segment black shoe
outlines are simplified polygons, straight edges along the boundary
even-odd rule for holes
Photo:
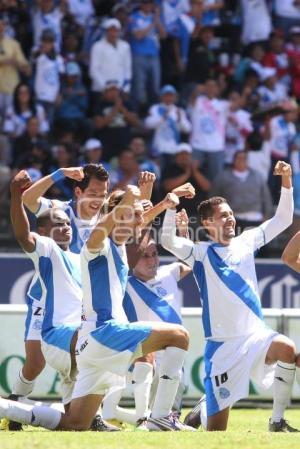
[[[111,432],[120,431],[121,429],[108,423],[105,421],[103,419],[101,415],[96,415],[93,420],[91,425],[90,430],[94,431],[103,432]]]
[[[22,431],[23,429],[23,427],[21,423],[15,421],[9,420],[8,426],[8,430],[11,431]],[[18,400],[20,396],[14,394],[10,394],[8,397],[9,400],[14,401],[18,401]]]
[[[290,426],[287,422],[286,420],[282,419],[278,422],[272,422],[270,418],[269,423],[269,431],[272,432],[283,432],[287,433],[292,432],[299,432],[299,430]]]
[[[184,420],[184,424],[185,424],[196,429],[200,428],[201,422],[201,409],[202,403],[206,400],[206,396],[204,394],[196,404],[192,410],[187,414]]]

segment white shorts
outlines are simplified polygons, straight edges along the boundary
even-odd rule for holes
[[[41,332],[43,320],[44,312],[43,308],[35,306],[30,303],[28,303],[28,309],[25,324],[25,330],[24,341],[39,340],[37,341],[41,340]]]
[[[76,347],[76,354],[78,374],[72,398],[76,398],[92,394],[104,395],[110,387],[115,386],[118,382],[121,389],[125,386],[126,375],[129,367],[134,360],[142,355],[142,342],[147,339],[153,329],[147,324],[134,323],[122,324],[112,320],[88,334],[79,338]]]
[[[279,333],[267,328],[263,328],[255,333],[244,337],[235,338],[224,342],[208,341],[206,345],[204,358],[205,360],[205,370],[206,376],[204,381],[205,387],[207,410],[207,415],[211,416],[228,407],[230,407],[237,401],[248,396],[249,392],[250,379],[263,388],[268,388],[272,385],[274,378],[275,365],[266,365],[265,361],[268,350],[272,342]]]
[[[65,337],[63,341],[67,343],[65,347],[60,347],[54,344],[45,341],[44,336],[41,342],[41,348],[45,359],[48,365],[55,369],[59,373],[61,380],[61,388],[62,400],[63,404],[67,404],[71,402],[73,390],[76,381],[77,369],[71,369],[71,363],[70,344],[74,335],[75,331],[73,329],[64,330]],[[63,339],[63,335],[60,337]]]

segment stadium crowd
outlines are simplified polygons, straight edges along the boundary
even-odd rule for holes
[[[152,0],[133,1],[69,0],[4,0],[0,6],[0,171],[1,233],[7,231],[8,215],[8,188],[11,177],[20,169],[26,169],[34,181],[62,167],[102,162],[110,175],[110,190],[135,182],[140,169],[154,172],[158,180],[155,194],[157,200],[172,188],[189,181],[196,187],[196,199],[188,204],[190,214],[194,213],[195,205],[213,192],[226,196],[230,203],[237,186],[241,194],[232,207],[242,227],[268,218],[279,196],[279,187],[271,175],[278,159],[291,162],[294,175],[296,215],[300,209],[300,179],[298,117],[300,54],[300,1],[236,0]],[[69,179],[56,184],[48,195],[63,200],[69,199],[73,188]]]

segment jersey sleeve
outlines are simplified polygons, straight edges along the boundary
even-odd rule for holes
[[[50,257],[54,246],[56,243],[51,238],[42,236],[36,233],[32,233],[35,239],[35,250],[32,252],[26,252],[27,256],[35,263],[38,262],[39,258],[42,257]]]
[[[183,265],[179,262],[175,262],[168,265],[167,264],[168,270],[168,272],[173,276],[177,283],[180,279],[180,266]]]
[[[58,208],[65,209],[65,203],[59,200],[52,200],[42,197],[40,199],[40,204],[39,209],[35,212],[35,216],[38,217],[43,214],[43,213],[49,209],[57,207]]]
[[[107,257],[110,249],[110,239],[108,238],[106,238],[103,243],[103,247],[99,251],[95,252],[90,252],[88,248],[86,242],[83,246],[81,252],[82,256],[88,261],[92,260],[100,256],[104,256]]]

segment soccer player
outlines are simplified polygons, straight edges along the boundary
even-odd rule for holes
[[[79,253],[84,242],[97,222],[98,217],[107,195],[108,187],[108,173],[101,165],[89,164],[83,168],[77,167],[60,169],[31,185],[23,194],[23,200],[26,207],[37,216],[54,207],[58,207],[66,212],[70,220],[72,231],[72,239],[70,245],[70,250],[75,253]],[[26,355],[25,362],[13,386],[12,392],[14,396],[27,396],[33,391],[35,380],[44,368],[45,363],[40,346],[40,335],[43,318],[43,308],[41,304],[42,286],[36,274],[35,274],[28,290],[27,297],[28,311],[25,326],[25,349]],[[47,199],[42,197],[53,184],[66,177],[71,179],[75,182],[74,193],[75,199],[65,202]],[[11,425],[11,430],[17,430],[18,426]]]
[[[136,228],[142,223],[141,215],[135,201],[139,195],[138,189],[128,185],[126,192],[119,205],[110,214],[106,215],[92,232],[81,253],[83,289],[84,297],[83,303],[84,319],[77,345],[77,365],[79,370],[69,411],[65,414],[53,409],[22,404],[0,398],[0,416],[36,426],[42,426],[48,429],[73,430],[88,430],[106,389],[110,387],[113,375],[124,376],[131,362],[140,355],[165,349],[160,369],[160,380],[149,426],[153,430],[184,430],[184,426],[170,414],[178,386],[179,379],[185,355],[188,348],[188,333],[182,326],[169,324],[153,323],[126,323],[122,302],[125,290],[128,268],[126,263],[124,243],[132,233],[132,223]],[[168,198],[168,207],[174,207],[178,202],[177,196],[171,193]]]
[[[27,256],[33,261],[36,274],[42,289],[40,304],[44,312],[41,330],[42,344],[42,351],[48,364],[60,373],[62,381],[62,394],[63,404],[67,407],[70,402],[76,374],[75,347],[77,339],[77,331],[81,324],[82,294],[80,267],[80,256],[69,251],[69,245],[72,238],[72,231],[69,218],[65,212],[58,208],[46,211],[38,217],[37,222],[38,233],[30,232],[29,222],[22,201],[22,190],[32,183],[26,171],[20,171],[11,182],[11,219],[16,238]]]
[[[274,383],[274,395],[273,412],[269,424],[269,431],[288,432],[296,431],[284,420],[284,412],[289,402],[295,375],[296,350],[293,341],[266,327],[263,319],[255,270],[254,252],[273,239],[292,223],[293,215],[293,200],[290,164],[279,161],[275,168],[274,174],[282,178],[281,196],[275,215],[258,227],[244,232],[240,236],[235,236],[235,220],[233,212],[225,199],[220,197],[214,197],[200,203],[198,210],[200,222],[208,234],[209,241],[196,243],[176,236],[175,218],[176,210],[168,210],[165,216],[161,240],[163,246],[191,267],[200,290],[203,310],[202,318],[205,336],[207,341],[205,351],[205,378],[206,406],[208,418],[207,430],[226,430],[230,407],[238,400],[248,395],[250,378],[262,386],[267,387]]]

